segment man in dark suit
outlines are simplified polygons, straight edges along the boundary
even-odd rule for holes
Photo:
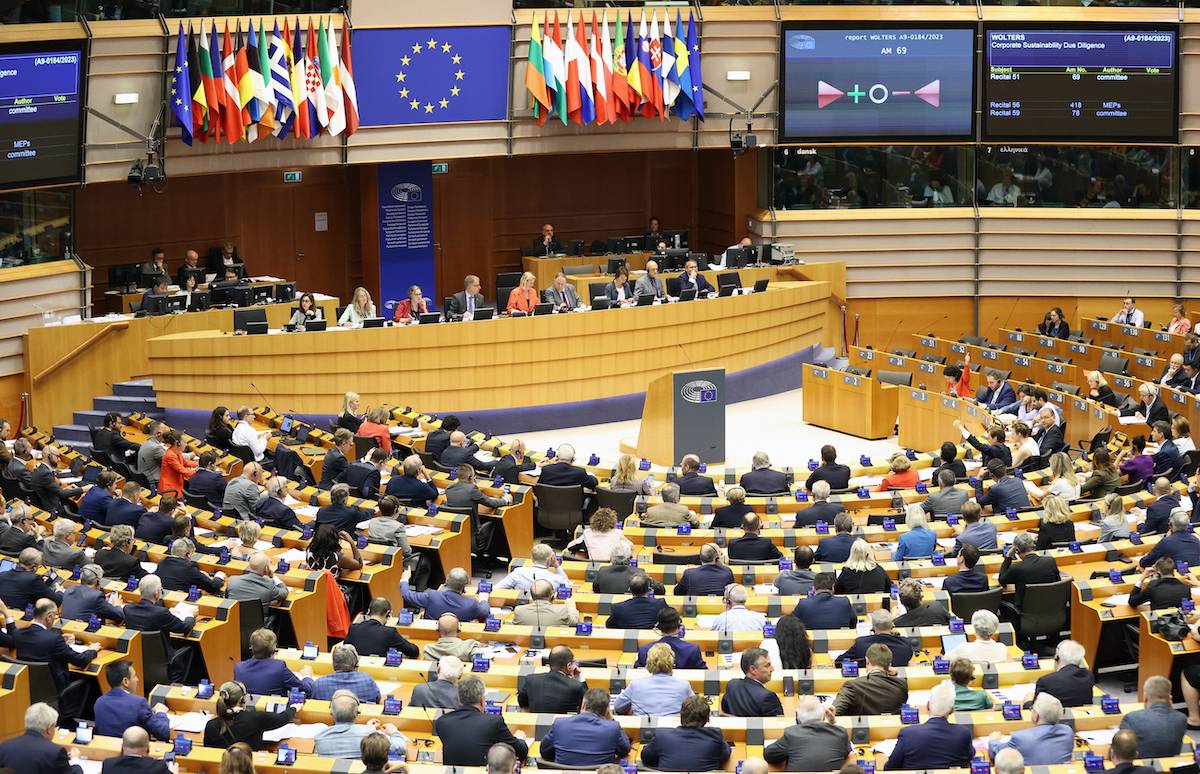
[[[631,743],[628,736],[611,716],[610,695],[606,689],[595,688],[585,692],[578,713],[556,719],[541,741],[539,755],[543,761],[574,767],[611,765],[616,760],[628,755],[631,749]]]
[[[97,451],[107,454],[113,461],[124,462],[129,455],[138,453],[139,445],[124,438],[121,433],[120,415],[115,412],[108,412],[105,416],[101,427],[96,430],[94,437],[95,442],[93,448]]]
[[[330,489],[341,480],[341,476],[349,464],[354,448],[353,434],[344,428],[340,428],[334,433],[333,440],[334,448],[330,449],[326,454],[323,461],[321,478],[318,487],[322,489]]]
[[[37,573],[42,564],[42,554],[37,548],[26,548],[18,555],[18,566],[7,572],[0,573],[0,597],[9,608],[21,610],[43,598],[48,598],[61,605],[63,595]]]
[[[495,461],[484,461],[477,458],[468,446],[466,434],[460,431],[451,432],[449,445],[442,452],[439,458],[439,462],[442,466],[452,470],[463,464],[469,464],[477,471],[491,471],[495,466]]]
[[[598,484],[596,477],[588,473],[585,468],[574,465],[576,451],[572,444],[562,444],[556,449],[555,462],[543,465],[538,478],[538,483],[556,486],[582,486],[586,489],[594,489]]]
[[[956,574],[946,577],[943,581],[942,589],[949,594],[982,592],[989,588],[989,581],[985,574],[975,569],[980,557],[980,550],[974,544],[965,543],[960,550],[957,559],[959,570]]]
[[[821,572],[816,575],[813,581],[813,596],[800,600],[792,613],[809,629],[828,629],[855,628],[858,622],[853,607],[848,599],[834,595],[835,577],[833,573]]]
[[[88,621],[93,614],[99,618],[119,624],[124,618],[122,610],[108,602],[103,591],[99,586],[103,576],[103,570],[94,564],[87,564],[82,567],[78,584],[67,587],[64,592],[60,615],[62,619]]]
[[[885,769],[910,769],[914,770],[963,768],[969,766],[975,753],[971,728],[965,725],[952,724],[946,719],[955,710],[955,688],[948,682],[944,682],[931,689],[927,706],[929,717],[924,723],[902,727],[898,735],[896,745],[886,764]]]
[[[698,271],[698,263],[690,258],[685,261],[684,269],[679,278],[680,290],[695,290],[700,298],[705,294],[716,292],[716,290],[704,275]]]
[[[175,284],[181,288],[185,288],[188,275],[196,276],[197,284],[203,284],[205,279],[205,274],[208,273],[207,267],[200,265],[198,253],[194,250],[188,249],[185,253],[184,263],[178,268],[175,277]]]
[[[53,624],[58,617],[58,607],[54,601],[44,598],[36,602],[30,624],[13,632],[16,656],[19,660],[28,661],[47,662],[60,698],[60,710],[64,719],[69,721],[79,717],[81,711],[86,704],[87,677],[71,677],[69,666],[84,668],[95,659],[100,646],[90,642],[85,650],[78,652],[71,647],[75,641],[74,635],[61,633]]]
[[[141,565],[141,552],[135,552],[133,541],[135,531],[127,525],[121,525],[111,530],[107,539],[107,545],[96,550],[94,559],[97,565],[102,567],[106,578],[124,580],[131,576],[139,579],[146,575],[146,571]]]
[[[1156,384],[1167,387],[1176,388],[1180,387],[1187,380],[1184,371],[1185,360],[1183,355],[1179,353],[1171,354],[1169,361],[1160,377],[1156,380]]]
[[[644,570],[631,566],[631,558],[630,545],[623,543],[618,543],[612,550],[610,554],[610,564],[600,568],[597,572],[592,585],[592,592],[602,594],[624,594],[629,591],[633,578],[646,576]],[[655,594],[665,595],[665,587],[657,581],[649,580]]]
[[[366,513],[357,508],[347,505],[350,494],[350,487],[343,483],[339,483],[333,486],[330,492],[331,503],[320,508],[316,515],[316,524],[333,524],[339,532],[346,532],[352,535],[357,532],[357,524],[367,518]]]
[[[190,494],[204,498],[209,504],[221,504],[224,500],[226,481],[217,468],[217,454],[210,449],[201,453],[197,470],[185,485],[185,490]]]
[[[1035,695],[1045,692],[1057,698],[1065,708],[1092,704],[1095,681],[1091,670],[1084,666],[1085,651],[1082,645],[1073,640],[1063,640],[1058,645],[1055,652],[1056,671],[1038,679],[1035,684]]]
[[[725,528],[740,528],[746,514],[752,513],[753,509],[744,503],[746,492],[740,485],[727,488],[725,498],[729,504],[716,509],[710,527],[714,529]]]
[[[1048,407],[1043,407],[1038,414],[1037,421],[1043,429],[1037,436],[1039,454],[1047,464],[1051,455],[1065,449],[1067,445],[1064,439],[1062,430],[1057,423],[1057,418],[1053,410]]]
[[[146,730],[136,725],[126,730],[122,737],[121,754],[104,760],[102,766],[102,774],[170,774],[170,770],[164,761],[149,757],[149,736]]]
[[[310,668],[306,666],[300,676],[296,675],[282,659],[275,658],[278,643],[275,633],[265,628],[254,631],[249,638],[251,658],[240,661],[235,665],[234,678],[245,686],[247,693],[277,696],[286,696],[293,688],[301,690],[306,696],[312,696],[314,687]]]
[[[155,573],[161,581],[165,590],[188,592],[193,585],[203,592],[210,594],[219,594],[224,584],[223,574],[219,573],[215,576],[211,576],[199,569],[192,561],[195,550],[194,544],[187,538],[178,538],[171,543],[169,556],[165,557],[159,562]]]
[[[1153,428],[1155,422],[1170,422],[1169,410],[1159,398],[1157,388],[1148,383],[1144,382],[1138,387],[1139,402],[1134,408],[1120,410],[1121,416],[1134,416],[1144,419],[1149,427]]]
[[[1121,728],[1131,731],[1136,737],[1138,757],[1147,758],[1157,758],[1178,755],[1187,731],[1186,715],[1175,711],[1172,705],[1172,686],[1169,679],[1159,674],[1146,679],[1143,685],[1144,708],[1127,713],[1121,722]]]
[[[941,603],[934,601],[923,604],[923,585],[915,579],[907,578],[900,583],[898,597],[906,612],[896,617],[893,624],[897,627],[942,626],[949,624],[950,613]],[[899,661],[895,661],[896,665],[900,665]]]
[[[514,439],[509,445],[509,452],[496,461],[492,477],[501,479],[505,484],[519,484],[519,473],[533,470],[537,466],[534,462],[526,457],[526,446],[520,439]]]
[[[1106,774],[1152,774],[1156,771],[1153,767],[1134,765],[1133,761],[1139,758],[1146,758],[1155,757],[1150,754],[1141,752],[1138,735],[1130,729],[1122,729],[1115,734],[1110,745],[1108,757],[1113,766],[1106,770]]]
[[[444,713],[433,721],[433,733],[440,739],[443,751],[442,764],[449,766],[480,766],[485,763],[489,749],[497,742],[511,747],[519,761],[524,761],[529,751],[522,731],[517,737],[511,732],[501,715],[487,714],[484,710],[485,685],[482,679],[472,674],[462,678],[458,683],[459,709]]]
[[[418,647],[404,638],[395,627],[386,624],[392,610],[390,601],[383,597],[376,597],[370,602],[365,616],[362,620],[351,625],[344,642],[354,646],[360,655],[368,656],[386,656],[389,649],[395,649],[408,658],[416,658],[420,655]]]
[[[43,535],[41,527],[34,518],[31,509],[22,502],[15,502],[10,506],[9,517],[11,524],[0,533],[0,553],[10,556],[18,556],[22,550],[28,548],[40,548]]]
[[[658,596],[648,596],[651,581],[644,573],[632,577],[628,583],[629,599],[617,603],[612,606],[610,615],[605,625],[609,629],[648,629],[656,627],[659,613],[667,607],[665,599]]]
[[[658,614],[656,627],[661,636],[659,642],[667,644],[675,652],[675,669],[703,669],[708,668],[699,647],[680,638],[679,633],[682,623],[679,612],[672,607],[664,607]],[[640,668],[645,666],[648,651],[656,642],[651,642],[639,647],[635,667]]]
[[[842,503],[830,502],[830,487],[828,482],[822,480],[814,483],[811,489],[811,494],[814,502],[809,507],[797,511],[795,515],[795,528],[815,526],[819,520],[827,524],[834,523],[837,516],[846,511]]]
[[[414,686],[409,706],[426,708],[457,709],[459,705],[456,682],[461,678],[464,665],[462,661],[455,656],[440,657],[437,663],[437,679]]]
[[[373,499],[380,488],[382,466],[388,457],[387,452],[377,447],[371,451],[367,461],[357,461],[350,464],[342,474],[341,483],[347,484],[355,495],[367,499]]]
[[[1178,389],[1193,394],[1200,394],[1200,365],[1195,362],[1189,361],[1184,363],[1184,369],[1185,379]]]
[[[743,523],[744,536],[730,542],[728,546],[728,553],[731,560],[778,560],[782,558],[780,551],[769,539],[762,537],[761,532],[762,526],[761,517],[756,513],[746,514]]]
[[[424,467],[419,456],[413,453],[405,458],[398,470],[394,468],[385,490],[385,494],[399,499],[402,503],[411,507],[426,508],[429,502],[438,498],[440,492],[435,485],[430,482],[428,472]]]
[[[837,449],[831,445],[823,445],[820,454],[823,463],[811,473],[805,484],[806,488],[811,491],[814,483],[818,481],[826,481],[833,490],[847,489],[851,471],[849,467],[837,463]]]
[[[172,531],[174,519],[179,511],[177,496],[172,491],[160,495],[157,511],[149,511],[141,517],[135,529],[135,538],[158,545],[164,545],[169,543],[169,537]]]
[[[517,696],[519,706],[525,711],[536,713],[567,714],[578,712],[588,687],[579,677],[579,667],[570,648],[563,644],[551,649],[548,658],[549,672],[526,675],[523,679]]]
[[[977,402],[989,409],[994,411],[1015,402],[1016,396],[1011,386],[1006,382],[1000,379],[997,374],[989,370],[985,374],[986,385],[978,391],[976,398]]]
[[[1177,565],[1181,562],[1186,562],[1189,567],[1200,565],[1200,541],[1190,532],[1190,516],[1185,512],[1177,512],[1169,519],[1170,533],[1159,541],[1139,562],[1141,567],[1149,567],[1162,557],[1171,557]]]
[[[121,494],[110,503],[105,515],[104,524],[109,527],[120,525],[126,525],[135,528],[147,512],[142,503],[142,486],[135,481],[130,480],[125,483],[121,490]]]
[[[720,563],[721,555],[719,548],[714,544],[703,545],[700,552],[701,566],[687,569],[674,589],[674,594],[681,596],[715,596],[724,594],[725,587],[734,582],[733,573],[729,568]]]
[[[31,472],[27,464],[33,459],[31,443],[25,438],[19,437],[13,443],[12,450],[12,458],[5,472],[6,477],[13,479],[29,487]]]
[[[105,668],[105,678],[111,687],[109,691],[97,699],[95,713],[96,721],[95,734],[113,737],[120,736],[131,727],[142,727],[157,740],[166,741],[171,737],[166,705],[160,704],[153,708],[138,690],[139,680],[135,668],[126,660],[111,662]]]
[[[1054,557],[1036,554],[1036,542],[1030,533],[1021,533],[1014,538],[1012,545],[1000,568],[998,579],[1000,586],[1012,585],[1015,589],[1014,600],[1018,611],[1023,605],[1026,586],[1030,584],[1044,584],[1057,582],[1061,577]]]
[[[769,654],[761,648],[752,647],[747,649],[741,654],[740,664],[744,677],[729,681],[721,702],[721,712],[725,715],[741,717],[771,717],[783,715],[783,710],[778,694],[766,688],[766,683],[770,681],[773,669]]]
[[[110,470],[103,470],[98,474],[95,484],[84,494],[79,503],[78,511],[82,519],[91,521],[103,525],[107,524],[106,518],[108,509],[115,500],[117,492],[115,484],[119,479],[118,474]]]
[[[843,563],[849,558],[850,549],[856,538],[851,534],[854,524],[848,513],[840,513],[834,519],[835,534],[819,540],[815,556],[815,560],[819,563]]]
[[[1170,423],[1166,421],[1153,422],[1151,433],[1151,442],[1159,445],[1159,451],[1153,455],[1155,474],[1165,476],[1170,479],[1176,478],[1179,470],[1184,461],[1183,456],[1174,442]]]
[[[177,650],[169,635],[173,633],[185,638],[192,630],[196,622],[193,616],[181,620],[161,603],[163,591],[161,579],[155,575],[147,575],[140,580],[138,587],[140,599],[137,603],[126,605],[123,609],[126,628],[142,631],[156,631],[161,633],[163,646],[168,660],[168,667],[172,681],[184,682],[187,678],[193,653],[190,646],[184,646]]]
[[[82,774],[81,767],[70,762],[66,747],[52,741],[58,729],[58,712],[47,704],[40,702],[31,705],[24,711],[24,733],[0,744],[0,768],[15,771],[19,770],[28,774]]]
[[[76,487],[65,488],[60,485],[56,474],[60,457],[54,447],[45,447],[40,463],[30,472],[29,487],[33,490],[32,498],[33,504],[51,513],[58,513],[61,509],[63,501],[71,501],[83,494],[83,489]]]
[[[303,530],[303,524],[298,518],[295,511],[284,502],[287,496],[287,479],[276,476],[267,481],[266,496],[258,500],[254,507],[255,517],[261,520],[264,524],[286,529]]]
[[[461,427],[461,421],[456,415],[450,414],[442,419],[440,427],[427,435],[425,445],[425,452],[431,455],[435,459],[439,459],[441,452],[449,445],[450,434]],[[472,442],[469,446],[473,454],[480,447]]]
[[[450,297],[444,311],[447,320],[461,319],[468,313],[473,315],[476,310],[484,308],[487,304],[485,298],[480,294],[481,284],[479,278],[474,275],[469,275],[464,278],[464,291],[459,292]]]
[[[1191,599],[1190,588],[1176,577],[1176,567],[1175,560],[1167,555],[1156,561],[1153,566],[1145,569],[1139,579],[1135,581],[1134,588],[1129,595],[1128,605],[1135,608],[1146,602],[1150,602],[1151,609],[1170,608],[1179,607],[1182,599]]]
[[[547,256],[556,254],[560,254],[564,252],[562,244],[560,240],[554,233],[554,228],[552,224],[547,223],[543,225],[541,235],[533,239],[532,254],[535,256]]]
[[[542,291],[542,299],[544,303],[550,303],[554,305],[555,309],[561,312],[573,310],[581,306],[581,301],[574,287],[567,282],[565,274],[560,271],[556,276],[551,286]]]
[[[681,473],[673,482],[679,486],[681,495],[702,496],[717,496],[716,487],[712,479],[699,473],[700,463],[699,456],[692,454],[686,454],[680,463]]]
[[[985,491],[981,479],[975,478],[975,499],[981,507],[990,505],[994,514],[1005,514],[1008,508],[1019,509],[1027,507],[1031,504],[1023,481],[1008,475],[1004,464],[999,459],[992,459],[987,462],[987,469],[993,481],[991,486]]]
[[[752,457],[752,469],[741,476],[739,483],[748,494],[762,495],[788,493],[787,475],[771,469],[769,457],[765,452],[759,451]]]
[[[835,659],[835,666],[840,667],[844,661],[857,661],[860,667],[865,666],[867,649],[872,645],[879,644],[887,646],[892,652],[892,664],[899,667],[907,666],[913,655],[913,648],[906,638],[897,635],[894,630],[894,620],[890,611],[881,608],[870,612],[869,618],[872,628],[872,634],[857,637],[852,646]]]

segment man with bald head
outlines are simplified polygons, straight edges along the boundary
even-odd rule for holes
[[[241,476],[235,478],[227,484],[222,505],[223,512],[241,519],[250,519],[254,517],[256,505],[262,493],[262,487],[266,481],[261,464],[250,462],[244,465]]]
[[[496,466],[496,462],[479,460],[468,446],[466,434],[461,431],[457,430],[450,434],[450,444],[441,454],[439,461],[442,466],[453,469],[462,464],[469,464],[477,471],[489,471]]]
[[[429,502],[438,498],[439,492],[436,486],[431,483],[429,474],[423,464],[419,455],[411,454],[403,460],[400,471],[394,470],[386,486],[385,494],[399,499],[401,503],[411,507],[426,508]]]
[[[168,774],[170,770],[163,761],[149,757],[150,740],[147,731],[140,726],[131,726],[122,734],[121,754],[104,759],[102,766],[102,774]]]
[[[184,263],[177,271],[175,279],[175,284],[182,288],[186,287],[186,279],[189,274],[195,274],[197,279],[197,284],[203,284],[206,268],[199,265],[199,258],[198,253],[194,250],[189,249],[185,252]]]
[[[546,256],[563,253],[563,247],[561,241],[554,233],[554,228],[552,224],[547,223],[542,226],[541,235],[533,240],[532,254],[538,256]]]
[[[1184,360],[1184,356],[1180,353],[1175,353],[1170,356],[1169,362],[1160,376],[1156,383],[1162,386],[1175,388],[1183,384],[1186,380],[1186,376],[1183,370]]]
[[[227,598],[242,601],[259,600],[266,613],[274,602],[281,602],[288,597],[288,587],[279,579],[274,576],[272,558],[261,551],[251,555],[246,572],[231,576],[228,580]]]
[[[658,273],[659,267],[656,261],[651,260],[646,263],[646,273],[636,281],[634,289],[635,296],[649,295],[661,299],[665,299],[665,291],[664,284]]]
[[[525,675],[521,682],[517,697],[519,705],[524,711],[536,713],[569,714],[578,712],[584,695],[589,687],[581,678],[579,666],[571,649],[563,644],[551,649],[548,658],[549,672]]]
[[[408,581],[412,571],[407,570],[402,577],[400,588],[405,605],[423,609],[425,619],[438,620],[444,612],[454,613],[459,620],[471,620],[484,621],[491,612],[485,594],[479,599],[465,597],[464,592],[470,580],[469,574],[462,567],[455,567],[450,570],[441,589],[431,589],[424,591],[414,591],[410,589]]]
[[[0,573],[0,597],[6,605],[15,610],[23,610],[29,605],[42,598],[51,598],[55,603],[62,604],[62,593],[56,590],[42,577],[37,574],[42,565],[42,553],[37,548],[27,547],[18,554],[18,566],[7,572]]]
[[[497,460],[493,473],[494,477],[502,479],[505,484],[519,484],[519,473],[536,469],[536,463],[527,457],[527,450],[524,442],[519,439],[514,439],[509,445],[509,452]]]
[[[430,659],[440,658],[444,656],[454,656],[465,662],[471,662],[473,653],[482,648],[481,644],[473,639],[464,640],[460,638],[461,629],[459,619],[451,613],[446,613],[438,618],[438,641],[425,647],[424,652],[425,658]]]
[[[564,443],[559,445],[555,451],[554,462],[544,464],[538,478],[538,483],[555,486],[582,486],[589,489],[594,489],[598,483],[596,477],[588,473],[586,469],[574,464],[576,451],[572,445]]]
[[[567,599],[564,604],[554,604],[556,586],[546,579],[538,579],[533,582],[530,588],[531,601],[527,604],[519,605],[514,610],[513,623],[522,626],[532,626],[542,629],[549,626],[574,626],[579,620],[578,612],[571,599]]]

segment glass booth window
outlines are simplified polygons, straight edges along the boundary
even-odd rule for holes
[[[964,171],[968,180],[973,165],[969,146],[924,146],[851,147],[779,147],[774,149],[772,192],[773,205],[777,209],[805,209],[948,206],[970,204],[971,187],[964,184]]]
[[[46,189],[0,193],[0,268],[64,259],[69,256],[74,191]]]
[[[1107,207],[1114,208],[1172,208],[1176,206],[1175,150],[1165,147],[1106,146],[1047,146],[1004,144],[979,147],[975,193],[981,206]]]

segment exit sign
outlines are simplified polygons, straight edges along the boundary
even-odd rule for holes
[[[287,170],[283,172],[283,181],[286,183],[298,183],[302,182],[303,176],[302,171],[298,170]]]
[[[444,162],[438,163],[432,163],[432,174],[447,174],[449,167],[448,163]]]

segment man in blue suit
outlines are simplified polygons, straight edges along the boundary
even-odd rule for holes
[[[159,576],[151,574],[140,579],[138,587],[140,599],[136,604],[126,604],[123,610],[126,628],[149,632],[160,632],[172,682],[186,682],[193,653],[190,646],[177,652],[169,637],[171,633],[187,636],[195,625],[194,616],[181,620],[162,604],[163,586]]]
[[[682,459],[680,465],[681,473],[673,482],[679,486],[680,494],[691,496],[717,496],[716,485],[710,477],[700,474],[699,470],[701,462],[699,457],[694,454],[687,454]]]
[[[468,445],[466,435],[460,431],[456,431],[450,434],[450,444],[442,452],[438,459],[441,465],[452,470],[462,464],[470,464],[477,471],[490,471],[495,465],[495,461],[485,461],[478,459]]]
[[[823,572],[817,574],[813,581],[813,596],[801,600],[792,613],[809,629],[828,629],[855,628],[858,622],[853,607],[847,598],[834,596],[835,578],[833,573]]]
[[[1200,541],[1190,532],[1190,517],[1186,512],[1178,511],[1170,517],[1170,533],[1159,541],[1140,561],[1140,567],[1152,566],[1160,557],[1169,556],[1175,560],[1177,564],[1182,561],[1190,567],[1200,565]]]
[[[355,507],[349,505],[350,489],[348,485],[339,482],[330,489],[331,504],[322,507],[318,510],[315,518],[317,524],[333,524],[339,532],[346,532],[352,535],[356,533],[358,523],[367,519],[369,515]]]
[[[666,606],[666,600],[649,596],[650,580],[645,574],[633,575],[629,581],[628,588],[631,598],[613,605],[610,616],[605,625],[607,629],[650,629],[657,625],[658,615]]]
[[[815,561],[819,563],[843,563],[848,559],[851,547],[855,540],[852,532],[854,525],[852,520],[848,513],[843,512],[834,517],[834,524],[835,534],[819,540],[815,555]]]
[[[303,525],[294,511],[284,501],[287,496],[287,479],[276,476],[268,481],[266,487],[266,496],[259,499],[255,506],[255,515],[267,524],[285,529],[303,530]]]
[[[127,481],[122,488],[120,497],[114,499],[109,505],[105,517],[104,523],[110,527],[123,524],[136,528],[142,516],[148,512],[142,505],[141,485],[134,481]]]
[[[298,676],[289,669],[283,660],[274,658],[277,648],[277,638],[273,632],[264,628],[252,632],[249,643],[252,658],[238,662],[235,666],[234,678],[245,686],[247,693],[273,696],[287,696],[291,688],[297,688],[307,696],[313,695],[314,685],[310,668],[305,666],[302,676]]]
[[[71,764],[66,747],[57,744],[52,741],[57,730],[58,712],[47,704],[39,702],[28,707],[24,714],[24,734],[13,738],[0,745],[0,767],[14,771],[19,770],[28,774],[83,774],[80,766]]]
[[[470,579],[464,568],[455,567],[449,572],[441,589],[432,589],[421,592],[411,590],[407,584],[411,571],[406,570],[400,584],[400,590],[406,606],[423,609],[425,618],[429,620],[438,620],[444,613],[452,613],[461,621],[484,621],[490,613],[490,608],[486,600],[481,600],[465,597],[464,592]]]
[[[993,458],[987,462],[987,469],[993,480],[992,486],[985,491],[980,480],[976,477],[974,486],[976,500],[980,506],[990,505],[994,514],[1004,514],[1008,508],[1021,509],[1031,505],[1023,481],[1007,475],[1005,464],[998,459]]]
[[[662,636],[659,641],[671,647],[675,654],[675,669],[706,669],[707,665],[698,646],[687,642],[678,636],[682,621],[678,611],[670,607],[666,607],[659,611],[656,628]],[[635,667],[640,668],[646,666],[647,652],[655,643],[651,642],[640,647]]]
[[[411,507],[423,508],[439,496],[439,489],[429,481],[429,477],[418,455],[414,454],[404,459],[402,466],[402,475],[396,475],[401,471],[394,468],[385,490],[386,495],[396,497]]]
[[[1060,722],[1063,710],[1062,703],[1050,693],[1040,693],[1033,703],[1031,717],[1034,727],[1014,732],[1008,741],[996,739],[988,741],[989,754],[993,759],[1000,750],[1011,747],[1020,752],[1027,767],[1066,763],[1071,761],[1074,748],[1074,734],[1071,726]]]
[[[1169,517],[1172,511],[1181,507],[1181,497],[1173,488],[1169,480],[1165,477],[1158,477],[1153,483],[1153,492],[1156,497],[1156,501],[1146,508],[1145,521],[1137,527],[1140,534],[1166,533],[1169,528]]]
[[[51,586],[48,582],[38,575],[38,570],[42,565],[42,554],[37,548],[24,548],[18,556],[18,566],[8,572],[0,573],[0,598],[10,608],[21,610],[43,598],[51,599],[57,604],[62,603],[62,594]]]
[[[86,651],[79,652],[70,647],[75,641],[72,634],[65,635],[53,627],[58,614],[57,604],[49,599],[44,598],[38,600],[34,607],[33,618],[28,626],[16,629],[13,633],[17,658],[24,661],[47,662],[60,698],[60,708],[64,719],[75,720],[86,703],[87,677],[72,678],[69,669],[70,665],[83,669],[95,659],[100,645],[88,644]]]
[[[371,451],[367,461],[357,461],[350,464],[342,474],[341,483],[347,484],[356,496],[373,499],[380,488],[382,465],[389,455],[382,449],[377,447]]]
[[[115,486],[119,476],[114,471],[104,470],[99,473],[95,484],[84,495],[79,504],[79,513],[82,518],[100,524],[107,524],[106,517],[108,509],[115,499],[116,490]]]
[[[840,503],[829,501],[830,489],[828,482],[818,481],[813,484],[811,493],[814,503],[807,508],[798,510],[795,515],[795,524],[796,528],[814,526],[820,521],[827,524],[834,523],[838,515],[845,512],[845,507]]]
[[[86,564],[81,568],[79,584],[67,587],[63,593],[61,615],[62,619],[88,621],[92,615],[119,624],[124,620],[123,611],[108,602],[103,591],[99,586],[103,576],[103,569],[94,564]]]
[[[944,769],[968,767],[974,755],[971,727],[948,723],[947,718],[955,709],[955,689],[948,681],[937,685],[931,690],[927,706],[929,717],[927,721],[919,725],[903,727],[899,733],[895,747],[885,766],[886,770],[907,769]]]
[[[1175,478],[1183,462],[1183,456],[1172,439],[1171,425],[1165,421],[1157,421],[1152,424],[1151,441],[1159,446],[1159,451],[1153,455],[1155,474]]]
[[[198,468],[191,478],[186,481],[185,488],[188,493],[204,498],[208,503],[220,505],[224,500],[226,481],[217,468],[217,454],[211,449],[200,454]]]
[[[768,455],[764,452],[760,451],[755,453],[752,459],[752,469],[741,477],[739,482],[748,494],[760,495],[788,493],[788,483],[786,474],[771,469],[771,465]]]
[[[570,766],[599,766],[611,763],[627,755],[631,748],[631,740],[616,721],[611,718],[609,692],[601,688],[591,688],[584,694],[581,711],[577,714],[557,718],[541,742],[540,757],[544,760]]]
[[[717,545],[709,543],[703,546],[700,551],[701,565],[686,570],[674,589],[674,594],[681,596],[718,596],[723,594],[726,586],[734,582],[733,573],[729,568],[719,563],[721,554]]]
[[[872,634],[858,637],[852,645],[835,659],[835,666],[841,666],[844,661],[852,660],[858,662],[861,667],[866,665],[866,650],[872,645],[878,643],[886,646],[893,652],[893,666],[903,667],[908,665],[913,655],[913,648],[906,639],[895,634],[893,617],[890,611],[881,608],[871,612],[869,616],[872,627]]]
[[[988,409],[994,411],[1017,401],[1013,389],[994,372],[989,370],[986,374],[986,385],[977,392],[976,401]]]
[[[137,692],[139,681],[137,673],[129,662],[121,660],[109,664],[105,670],[106,679],[111,687],[109,691],[97,699],[95,706],[95,733],[105,736],[121,736],[129,727],[136,726],[146,729],[150,736],[161,741],[166,741],[171,737],[166,705],[159,704],[152,709],[146,699]]]

